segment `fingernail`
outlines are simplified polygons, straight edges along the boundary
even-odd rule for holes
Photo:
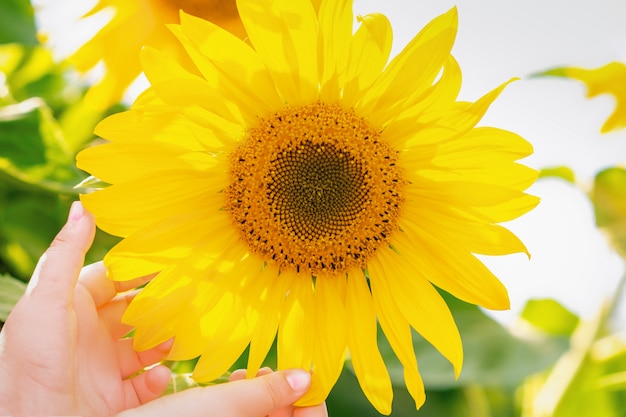
[[[79,201],[74,201],[71,206],[70,209],[68,217],[68,221],[77,221],[81,219],[84,213],[84,207],[83,207],[81,202]]]
[[[174,339],[170,339],[166,341],[157,346],[157,350],[164,353],[168,353],[171,349],[173,345],[174,341]]]
[[[311,382],[311,374],[303,370],[291,370],[286,376],[287,381],[293,390],[297,392],[301,392],[307,390]]]

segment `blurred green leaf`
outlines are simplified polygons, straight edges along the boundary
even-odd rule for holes
[[[43,99],[52,111],[55,117],[61,120],[60,124],[69,147],[74,153],[93,137],[92,131],[94,126],[102,117],[102,112],[96,112],[85,106],[82,100],[87,87],[70,69],[66,61],[58,61],[54,59],[51,51],[44,46],[26,46],[19,44],[0,45],[0,71],[5,75],[4,86],[0,85],[0,105],[12,104],[35,97]],[[63,121],[72,112],[76,113],[74,123],[68,126]],[[77,113],[73,109],[80,109]]]
[[[27,45],[36,45],[38,42],[33,8],[29,0],[2,0],[0,3],[0,44],[17,42]]]
[[[26,287],[25,283],[8,275],[0,275],[0,321],[2,322],[6,321],[8,315],[25,291]]]
[[[571,183],[575,183],[575,174],[572,169],[566,166],[559,166],[557,167],[549,167],[541,169],[539,174],[539,178],[559,178]]]
[[[327,400],[327,405],[329,416],[336,417],[380,417],[380,415],[369,402],[363,393],[354,374],[345,367],[339,379],[333,388]],[[407,417],[416,415],[415,403],[408,393],[408,391],[402,387],[394,387],[394,396],[391,417]]]
[[[614,167],[603,170],[596,175],[592,192],[592,200],[594,204],[595,214],[597,226],[605,229],[609,234],[614,245],[624,258],[626,255],[626,170],[622,168]]]
[[[623,417],[626,409],[626,391],[602,389],[600,385],[606,371],[606,366],[589,356],[585,356],[580,365],[576,364],[577,359],[575,354],[571,355],[569,353],[562,358],[557,369],[565,372],[554,372],[546,381],[541,392],[533,397],[536,412],[530,416],[540,416],[549,415],[553,417]],[[576,371],[570,381],[567,381],[567,367]],[[562,384],[568,383],[562,388]]]
[[[514,417],[515,401],[512,391],[504,390],[497,388],[487,388],[476,385],[468,385],[442,390],[427,390],[425,404],[416,412],[414,401],[404,387],[396,385],[393,389],[393,400],[391,417],[409,417],[413,416],[428,417],[466,416],[477,417]],[[326,401],[330,417],[380,417],[380,415],[368,401],[362,391],[354,374],[345,368]]]
[[[73,186],[84,178],[83,174],[74,167],[74,157],[65,144],[62,134],[48,107],[42,100],[34,98],[17,104],[0,108],[0,172],[17,181],[55,193],[76,194]]]
[[[605,375],[599,378],[597,383],[598,389],[621,390],[626,390],[626,371],[621,372],[616,372]]]
[[[560,338],[550,338],[527,340],[514,336],[477,307],[459,300],[443,292],[445,300],[450,307],[460,332],[464,349],[464,364],[459,379],[455,379],[452,367],[449,362],[424,339],[417,332],[413,333],[414,347],[426,388],[432,390],[442,390],[475,384],[487,387],[499,387],[503,389],[512,389],[519,385],[526,377],[553,364],[562,352],[567,349],[567,341]],[[394,385],[403,385],[403,369],[381,331],[379,335],[379,346],[386,362]]]
[[[98,122],[105,118],[107,114],[102,112],[102,110],[93,108],[85,104],[81,99],[67,107],[65,109],[59,120],[60,125],[63,131],[69,146],[76,152],[83,148],[88,143],[94,139],[93,131]]]
[[[570,347],[547,373],[536,375],[528,380],[521,391],[522,406],[525,411],[524,417],[593,417],[597,416],[610,417],[622,417],[626,408],[626,390],[609,390],[602,386],[608,376],[613,376],[618,372],[626,370],[626,347],[623,341],[610,334],[610,322],[624,281],[622,280],[612,297],[603,304],[596,315],[592,320],[581,320],[570,340]]]
[[[0,210],[0,255],[5,263],[15,275],[27,280],[33,271],[38,259],[48,246],[62,225],[58,213],[58,197],[53,195],[45,194],[24,193],[14,195],[10,204]]]
[[[549,334],[560,336],[570,336],[576,328],[579,322],[578,317],[553,299],[538,299],[534,300],[529,300],[520,316],[534,326]]]
[[[13,70],[7,73],[7,82],[12,94],[18,102],[33,97],[40,97],[44,99],[49,106],[58,106],[59,102],[62,98],[62,92],[66,84],[63,70],[59,65],[55,63],[50,50],[40,46],[36,47],[26,48],[22,46],[19,64]],[[8,45],[5,47],[10,47],[14,45]]]
[[[108,251],[116,244],[122,239],[116,236],[111,235],[97,228],[95,237],[94,242],[90,248],[86,255],[86,262],[87,264],[95,262],[102,260]]]

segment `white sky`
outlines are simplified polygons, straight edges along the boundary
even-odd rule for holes
[[[524,79],[509,86],[488,112],[482,123],[515,131],[533,143],[536,153],[524,162],[536,168],[559,165],[569,165],[583,184],[589,184],[596,172],[605,167],[626,163],[626,131],[600,136],[600,127],[613,109],[613,100],[609,95],[587,101],[581,83],[556,78],[528,79],[531,73],[557,66],[577,66],[594,68],[612,61],[626,62],[626,0],[457,0],[355,0],[355,14],[382,12],[390,18],[395,32],[394,49],[396,53],[430,20],[456,4],[459,12],[459,32],[453,53],[461,65],[464,81],[461,98],[472,101],[509,78],[518,76]],[[528,297],[553,297],[584,318],[593,315],[601,302],[612,291],[623,268],[620,259],[609,249],[603,236],[594,228],[592,208],[583,191],[560,180],[543,180],[532,187],[530,192],[541,197],[543,202],[533,212],[507,225],[527,244],[532,256],[530,261],[523,255],[486,259],[486,263],[502,280],[509,289],[513,311],[493,313],[497,319],[508,322],[520,311]],[[68,20],[76,6],[84,11],[88,2],[81,0],[39,0],[35,3],[54,5],[44,17],[52,31],[52,38],[63,52],[81,43],[75,35],[79,25],[68,25]]]

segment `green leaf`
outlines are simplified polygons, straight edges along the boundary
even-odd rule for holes
[[[580,361],[576,351],[570,351],[565,354],[554,369],[544,381],[541,389],[526,398],[527,408],[533,409],[529,416],[539,416],[548,415],[552,417],[622,417],[626,404],[626,395],[623,391],[617,390],[613,391],[601,386],[601,382],[606,382],[605,376],[606,368],[605,364],[595,361],[591,356],[587,355]]]
[[[48,107],[42,100],[34,98],[17,104],[0,108],[0,172],[12,179],[30,186],[40,188],[54,193],[77,194],[73,186],[84,178],[83,174],[74,167],[74,157],[67,147],[60,130]]]
[[[19,280],[8,275],[0,275],[0,321],[5,322],[11,310],[24,293],[26,288],[26,284]]]
[[[534,326],[549,334],[560,336],[571,336],[579,322],[579,318],[556,301],[552,299],[538,299],[534,300],[529,300],[520,316]]]
[[[46,249],[60,228],[62,223],[58,216],[59,200],[57,196],[46,194],[23,193],[14,195],[10,203],[0,211],[0,255],[4,263],[20,278],[28,279],[33,271],[37,261],[41,255]]]
[[[37,33],[34,16],[34,11],[32,6],[28,0],[2,0],[0,3],[0,44],[7,43],[21,43],[27,45],[36,45],[38,42],[37,37]]]
[[[539,174],[539,178],[559,178],[571,183],[575,183],[575,174],[572,169],[566,166],[559,166],[557,167],[549,167],[541,169]]]
[[[475,385],[469,385],[441,390],[427,390],[426,394],[427,400],[418,412],[415,408],[415,402],[404,388],[397,385],[393,387],[393,399],[391,417],[411,417],[415,416],[424,417],[464,416],[479,417],[485,416],[494,417],[514,417],[514,397],[511,391],[505,391],[498,388],[486,388]],[[380,417],[380,415],[368,401],[362,391],[354,374],[345,368],[326,401],[329,415],[333,417]]]
[[[363,393],[354,374],[345,368],[326,401],[329,415],[333,417],[380,417],[380,415],[369,402]],[[398,387],[394,387],[394,396],[391,417],[407,417],[416,415],[415,403],[408,393],[408,390]]]
[[[560,338],[550,338],[527,340],[514,336],[506,329],[489,317],[477,307],[459,300],[442,292],[454,316],[463,342],[464,352],[464,364],[459,379],[455,379],[452,367],[449,362],[415,331],[413,335],[414,346],[422,377],[427,389],[440,390],[476,384],[489,387],[499,387],[503,389],[512,389],[519,385],[527,376],[544,369],[554,363],[562,352],[567,349],[567,341]],[[379,338],[379,347],[388,366],[393,384],[403,385],[403,369],[381,331]]]
[[[594,204],[596,223],[598,227],[603,228],[609,233],[613,244],[623,257],[626,256],[626,169],[616,167],[612,167],[604,170],[596,175],[592,192],[592,200]]]
[[[622,390],[626,390],[626,371],[621,372],[616,372],[609,374],[605,375],[598,379],[598,389]]]

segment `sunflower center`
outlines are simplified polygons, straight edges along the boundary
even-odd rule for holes
[[[368,198],[368,189],[364,186],[363,165],[354,159],[352,155],[332,145],[302,141],[295,149],[286,151],[270,162],[272,174],[268,181],[267,193],[268,201],[274,212],[281,216],[283,224],[298,235],[309,239],[319,239],[326,236],[335,237],[355,222]]]
[[[397,152],[380,139],[380,134],[354,113],[338,105],[318,102],[310,105],[286,108],[270,117],[259,119],[257,125],[249,130],[244,141],[231,156],[231,185],[225,190],[226,205],[241,236],[251,250],[270,262],[276,263],[281,270],[293,270],[313,275],[342,273],[354,268],[364,268],[369,259],[397,228],[397,218],[403,202],[404,175],[397,165]]]

